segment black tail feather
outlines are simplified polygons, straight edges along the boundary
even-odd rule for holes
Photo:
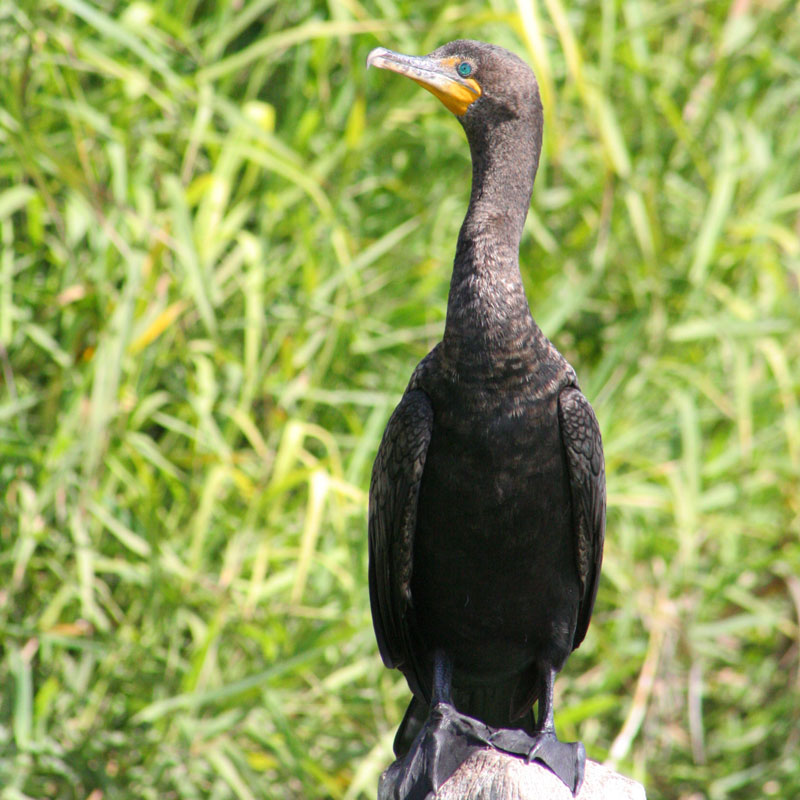
[[[429,708],[424,702],[413,696],[395,736],[393,748],[395,755],[398,759],[404,757],[410,749],[412,744],[421,730],[428,716]]]

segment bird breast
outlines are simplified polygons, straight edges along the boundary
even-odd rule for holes
[[[478,658],[472,651],[477,641],[503,655],[503,664],[514,670],[531,661],[539,648],[555,646],[569,652],[567,637],[555,629],[566,631],[577,610],[577,577],[574,566],[568,474],[560,440],[555,399],[521,402],[524,413],[508,413],[509,397],[500,405],[489,399],[482,405],[457,402],[465,394],[463,388],[438,409],[434,400],[434,427],[420,490],[412,572],[412,597],[419,623],[430,646],[445,646],[460,663]],[[498,664],[484,665],[488,672]]]

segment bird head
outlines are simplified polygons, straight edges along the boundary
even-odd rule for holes
[[[530,119],[541,130],[541,103],[536,78],[525,62],[509,51],[496,45],[470,40],[457,40],[442,46],[426,56],[409,56],[380,47],[370,51],[366,65],[393,71],[410,78],[434,94],[460,121],[468,133],[479,127],[485,129],[511,119]]]

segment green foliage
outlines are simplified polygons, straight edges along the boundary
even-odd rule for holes
[[[604,430],[609,484],[608,543],[595,621],[558,683],[557,721],[562,733],[646,783],[650,798],[800,796],[800,410],[800,19],[794,3],[607,1],[566,6],[559,0],[422,5],[401,0],[194,2],[63,0],[24,4],[0,0],[0,780],[0,798],[371,798],[408,696],[403,680],[382,668],[372,636],[366,588],[365,506],[370,464],[385,422],[415,363],[441,335],[453,248],[468,192],[469,157],[459,126],[431,96],[395,76],[364,71],[365,54],[377,44],[419,54],[457,36],[490,40],[521,53],[537,70],[546,109],[545,151],[521,254],[534,316],[575,366]]]

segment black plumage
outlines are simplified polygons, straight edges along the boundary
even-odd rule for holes
[[[398,757],[406,754],[423,727],[432,700],[451,700],[459,712],[493,729],[522,729],[533,743],[555,738],[552,710],[552,679],[586,634],[597,590],[605,528],[605,482],[601,436],[594,412],[579,388],[574,370],[547,339],[531,316],[520,275],[518,250],[541,150],[542,111],[536,79],[526,64],[510,52],[482,42],[455,41],[420,59],[377,48],[367,62],[407,75],[436,94],[462,123],[470,146],[473,170],[469,207],[458,238],[443,339],[416,368],[405,393],[387,425],[373,468],[369,512],[369,586],[375,632],[384,662],[403,671],[414,696],[394,744]],[[532,706],[539,699],[539,718],[533,719]],[[435,686],[435,668],[445,677]]]

